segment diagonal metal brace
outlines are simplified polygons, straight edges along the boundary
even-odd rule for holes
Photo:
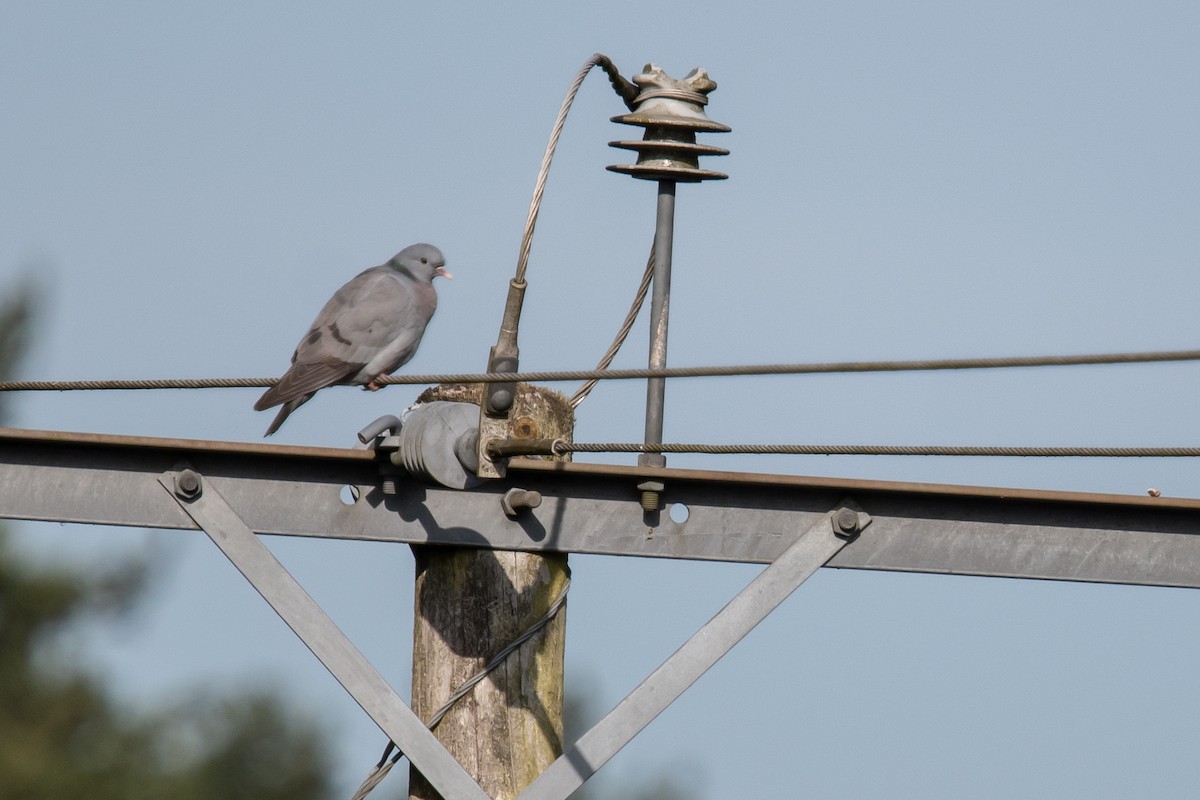
[[[518,796],[518,800],[564,800],[586,781],[794,591],[804,581],[827,562],[871,522],[870,517],[847,502],[822,517],[622,701],[539,776]]]
[[[447,751],[364,656],[234,512],[217,491],[195,471],[183,466],[159,476],[159,482],[179,503],[183,510],[195,521],[365,711],[394,742],[443,797],[468,800],[488,800],[488,795]]]

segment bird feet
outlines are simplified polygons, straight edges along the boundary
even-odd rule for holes
[[[390,377],[386,372],[376,377],[362,387],[366,390],[374,392],[383,388],[387,384],[382,384],[378,382],[380,378]]]

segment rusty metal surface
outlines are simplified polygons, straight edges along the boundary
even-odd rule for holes
[[[82,432],[38,430],[0,427],[0,447],[22,443],[64,444],[113,448],[164,450],[187,452],[213,452],[226,454],[273,455],[303,458],[322,458],[353,461],[374,461],[374,454],[366,450],[272,444],[118,435]]]
[[[656,469],[631,466],[569,462],[552,463],[534,460],[512,461],[512,469],[534,473],[549,472],[610,477],[626,477],[632,480],[641,480],[651,477],[662,479],[680,479],[763,486],[790,487],[803,490],[820,489],[850,493],[867,492],[911,494],[971,498],[1004,499],[1055,502],[1073,502],[1094,505],[1115,505],[1135,507],[1188,509],[1200,511],[1200,498],[1154,497],[1139,495],[1112,494],[915,482],[904,482],[763,473],[668,468]]]

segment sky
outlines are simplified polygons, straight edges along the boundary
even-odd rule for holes
[[[702,65],[717,83],[707,113],[733,131],[701,137],[732,152],[701,164],[731,178],[678,189],[668,360],[670,366],[1087,353],[1196,348],[1194,313],[1200,282],[1200,6],[1187,2],[870,2],[585,4],[9,2],[0,9],[0,291],[32,281],[42,300],[22,378],[41,379],[277,376],[320,305],[345,280],[418,240],[439,245],[453,274],[410,372],[481,372],[496,334],[542,152],[563,96],[580,64],[600,50],[630,77],[651,61],[678,77]],[[1183,797],[1200,792],[1197,750],[1200,594],[1187,590],[822,570],[596,776],[599,789],[671,775],[695,797]],[[1174,364],[1036,370],[672,381],[667,390],[665,441],[849,444],[1195,445],[1200,365]],[[159,567],[148,604],[126,625],[81,630],[81,653],[130,708],[151,707],[194,691],[270,685],[337,733],[337,782],[350,795],[386,739],[203,536],[22,522],[10,526],[31,558],[95,568],[129,554],[153,554]],[[533,245],[522,330],[522,369],[589,369],[606,349],[632,298],[654,232],[654,185],[604,170],[633,157],[606,144],[641,132],[608,121],[625,110],[599,72],[587,79],[565,127]],[[599,718],[751,579],[759,567],[575,556],[568,616],[567,681]],[[1197,497],[1200,467],[1188,460],[670,456],[669,466],[828,476]],[[271,539],[270,547],[405,697],[410,676],[413,563],[404,546]],[[29,394],[12,398],[10,422],[28,428],[258,442],[272,415],[251,410],[258,391],[247,390]],[[375,394],[331,388],[291,417],[274,442],[349,447],[363,424],[411,404],[420,388],[397,386]],[[643,431],[643,386],[603,383],[579,409],[576,441],[636,441]],[[644,366],[647,331],[643,316],[615,365]],[[629,455],[585,459],[633,464]]]

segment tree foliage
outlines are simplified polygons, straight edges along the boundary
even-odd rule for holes
[[[322,738],[314,725],[286,711],[274,697],[260,694],[195,695],[153,713],[134,714],[122,709],[98,681],[56,646],[73,624],[130,607],[140,596],[145,568],[137,563],[99,576],[35,569],[16,556],[0,531],[0,800],[56,800],[87,797],[91,800],[196,800],[212,798],[271,800],[314,800],[333,796],[327,780],[328,758]],[[30,291],[19,291],[0,302],[0,378],[10,375],[26,341],[32,305]]]
[[[10,378],[24,350],[27,341],[33,298],[33,288],[28,283],[15,289],[9,289],[7,296],[0,303],[0,380]],[[5,393],[0,393],[0,423],[5,418],[6,400]]]
[[[120,800],[169,797],[178,800],[208,798],[315,799],[331,796],[325,777],[327,760],[321,738],[311,724],[294,719],[271,697],[253,694],[194,697],[152,714],[125,714],[97,681],[76,665],[54,663],[52,643],[71,623],[100,609],[112,610],[137,599],[141,571],[128,569],[96,579],[70,573],[33,570],[15,557],[0,538],[0,777],[0,797],[4,800],[79,797]]]

